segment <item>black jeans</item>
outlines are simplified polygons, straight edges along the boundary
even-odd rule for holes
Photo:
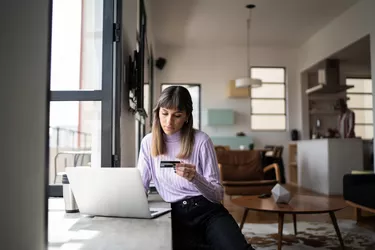
[[[202,196],[192,197],[192,198],[174,203],[171,204],[172,210],[172,236],[173,250],[199,250],[203,249],[212,250],[249,250],[254,249],[247,242],[239,228],[237,223],[222,204],[213,203]]]

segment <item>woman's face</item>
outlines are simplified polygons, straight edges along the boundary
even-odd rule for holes
[[[160,108],[159,113],[159,117],[161,125],[162,128],[165,134],[170,135],[171,135],[179,131],[187,120],[189,118],[188,117],[185,111],[180,111],[176,109],[172,109]]]

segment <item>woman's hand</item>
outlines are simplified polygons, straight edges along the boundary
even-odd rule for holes
[[[196,172],[196,166],[191,164],[182,163],[178,163],[177,165],[176,163],[176,174],[177,174],[182,177],[183,177],[189,181],[191,181],[194,179]]]

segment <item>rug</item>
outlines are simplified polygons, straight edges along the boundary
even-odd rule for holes
[[[331,223],[313,222],[302,222],[297,221],[297,236],[294,235],[293,223],[285,223],[283,231],[283,250],[337,250],[341,249],[339,241],[333,226]],[[339,220],[338,223],[346,249],[355,250],[375,250],[375,232],[358,226],[354,220]],[[243,232],[248,241],[253,245],[256,250],[273,250],[277,249],[277,242],[278,238],[277,234],[278,230],[278,224],[254,224],[246,223],[243,228]]]

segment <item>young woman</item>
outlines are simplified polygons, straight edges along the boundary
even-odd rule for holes
[[[233,218],[221,203],[223,196],[223,189],[220,182],[217,159],[213,144],[208,135],[193,128],[193,120],[192,113],[193,107],[191,97],[187,89],[180,86],[172,86],[163,91],[154,110],[154,120],[151,134],[146,135],[142,140],[138,163],[138,167],[141,171],[144,186],[147,192],[151,179],[155,184],[156,188],[163,199],[171,204],[172,212],[172,228],[173,250],[185,250],[200,249],[204,245],[216,250],[245,250],[253,249],[246,241],[237,224]],[[160,161],[180,161],[175,170],[171,168],[160,168]]]

